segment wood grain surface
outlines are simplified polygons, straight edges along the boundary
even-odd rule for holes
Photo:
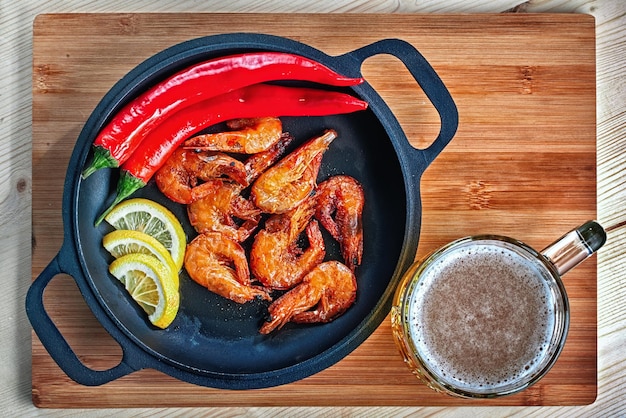
[[[423,219],[418,258],[455,237],[484,232],[511,235],[541,249],[572,227],[596,215],[595,20],[587,15],[434,15],[163,14],[40,15],[34,23],[33,66],[33,278],[54,257],[62,242],[61,200],[65,169],[80,129],[99,100],[120,77],[149,56],[169,46],[197,36],[242,31],[276,34],[301,41],[334,56],[383,38],[395,37],[410,41],[424,54],[448,87],[459,108],[460,123],[457,135],[422,178]],[[307,379],[279,387],[247,391],[224,391],[191,385],[147,369],[99,387],[83,387],[66,378],[33,335],[32,354],[32,392],[35,405],[46,408],[172,406],[487,405],[585,405],[595,401],[597,389],[597,300],[596,257],[565,276],[572,309],[572,321],[567,344],[555,368],[539,383],[521,394],[492,401],[468,402],[432,392],[412,377],[393,344],[388,319],[366,342],[339,363]],[[46,291],[45,306],[84,364],[96,369],[108,369],[120,360],[121,351],[91,315],[70,277],[58,276]],[[367,60],[362,71],[395,113],[412,143],[419,148],[427,145],[439,129],[436,114],[401,64],[391,57],[380,56]]]

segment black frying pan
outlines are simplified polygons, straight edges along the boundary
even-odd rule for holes
[[[63,200],[64,240],[60,251],[30,287],[26,300],[27,314],[37,335],[52,357],[69,377],[84,385],[99,385],[144,368],[156,369],[181,380],[204,386],[233,389],[263,388],[292,382],[321,371],[345,357],[368,337],[389,313],[392,297],[401,275],[413,261],[418,242],[421,222],[420,181],[422,173],[453,137],[459,124],[456,106],[444,85],[427,61],[409,43],[393,39],[382,40],[338,57],[332,57],[306,45],[285,38],[256,34],[227,34],[196,39],[176,45],[150,58],[131,71],[106,94],[86,123],[77,141],[67,171]],[[117,281],[106,271],[111,258],[101,245],[102,236],[111,229],[106,224],[94,229],[94,219],[109,203],[117,181],[118,170],[101,170],[83,181],[80,175],[89,157],[92,142],[100,129],[115,112],[136,95],[167,76],[192,64],[215,57],[254,50],[265,50],[295,53],[314,59],[347,76],[361,76],[361,66],[366,58],[379,54],[392,54],[403,62],[440,114],[441,132],[428,148],[420,151],[412,147],[389,108],[368,83],[345,90],[369,102],[368,111],[332,117],[283,118],[284,128],[296,137],[295,146],[331,127],[340,134],[325,154],[319,180],[341,173],[352,175],[362,183],[366,198],[363,220],[365,235],[363,263],[357,270],[358,292],[355,304],[342,316],[330,323],[309,325],[288,324],[280,330],[266,336],[258,333],[267,305],[262,301],[239,305],[205,291],[185,276],[181,277],[181,308],[173,324],[166,330],[155,329]],[[80,362],[43,308],[43,291],[50,281],[58,273],[66,273],[74,278],[87,304],[102,325],[122,347],[123,357],[119,365],[104,371],[91,370]],[[186,219],[185,209],[167,200],[150,184],[136,194],[158,201],[167,206],[182,220]],[[328,258],[340,259],[336,243],[327,239]],[[190,239],[195,234],[189,224],[183,224]]]

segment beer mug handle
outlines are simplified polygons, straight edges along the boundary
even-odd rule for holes
[[[587,221],[582,225],[567,233],[546,248],[541,252],[557,269],[559,275],[563,275],[589,257],[604,245],[607,238],[606,233],[602,226],[595,221]]]

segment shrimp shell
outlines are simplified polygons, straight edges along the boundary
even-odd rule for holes
[[[365,200],[363,189],[359,182],[352,177],[345,175],[336,175],[319,184],[317,190],[317,205],[315,217],[339,244],[343,258],[347,266],[353,271],[361,264],[363,249],[363,237],[362,214]]]
[[[204,185],[200,180],[205,182],[222,176],[226,176],[243,185],[248,186],[246,167],[243,162],[225,154],[203,151],[199,152],[178,148],[155,174],[155,181],[161,192],[173,201],[184,204],[188,204],[208,193]]]
[[[261,218],[261,212],[253,203],[241,196],[242,186],[236,183],[220,179],[216,179],[206,183],[204,187],[207,192],[205,196],[187,205],[187,211],[190,222],[197,232],[202,233],[213,231],[218,231],[239,242],[245,241],[254,231],[257,227]],[[240,226],[234,218],[240,219],[244,222]]]
[[[227,122],[227,126],[234,130],[196,136],[186,141],[183,147],[198,149],[216,151],[252,154],[267,150],[280,140],[282,133],[282,124],[279,118],[273,117],[264,117],[260,118],[246,118],[230,120]]]
[[[305,275],[318,264],[322,262],[325,256],[325,244],[320,230],[317,221],[311,221],[315,208],[315,198],[311,197],[301,205],[286,213],[272,216],[265,222],[265,227],[256,234],[250,253],[250,267],[255,278],[268,288],[277,289],[288,289],[300,282]],[[300,234],[305,230],[310,245],[304,250],[297,245]]]
[[[329,322],[345,312],[355,302],[357,286],[354,274],[348,267],[337,261],[328,261],[319,265],[311,271],[303,278],[302,282],[273,302],[268,308],[269,320],[260,327],[260,334],[267,334],[282,327],[288,322],[310,323]]]
[[[250,275],[245,252],[239,243],[218,232],[210,232],[197,236],[187,247],[184,263],[185,268],[192,280],[214,293],[239,303],[245,303],[258,298],[266,300],[272,300],[264,289],[251,285]]]
[[[307,142],[289,154],[262,174],[254,183],[251,189],[251,195],[255,204],[266,213],[278,214],[286,212],[296,207],[309,197],[314,191],[322,157],[332,141],[338,136],[335,130],[327,130],[324,134]]]

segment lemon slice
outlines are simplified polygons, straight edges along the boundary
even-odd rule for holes
[[[122,202],[114,207],[111,211],[104,219],[115,228],[119,230],[131,230],[143,232],[157,239],[171,254],[177,271],[181,269],[183,263],[186,244],[186,236],[180,223],[173,213],[163,206],[153,201],[142,198],[134,198]]]
[[[142,308],[146,312],[151,323],[160,328],[165,328],[170,325],[176,316],[179,306],[179,293],[173,277],[176,276],[166,266],[153,256],[134,253],[121,256],[112,262],[109,267],[110,273],[123,283],[130,295]]]
[[[115,259],[127,254],[138,253],[150,255],[156,258],[164,264],[172,272],[178,287],[178,278],[177,269],[170,253],[157,239],[145,233],[131,230],[116,230],[111,232],[103,237],[103,245]]]

